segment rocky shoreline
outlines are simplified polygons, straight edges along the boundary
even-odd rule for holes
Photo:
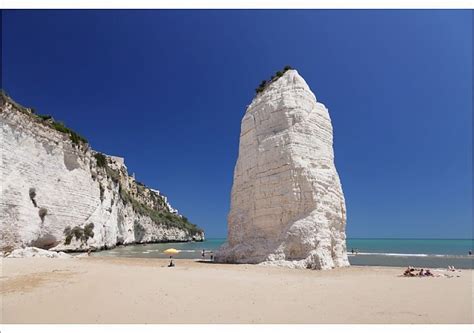
[[[72,253],[80,253],[85,254],[89,252],[99,252],[104,251],[111,250],[118,247],[124,247],[136,245],[161,244],[170,243],[170,244],[177,243],[204,242],[204,238],[199,240],[195,240],[169,241],[166,240],[154,242],[138,243],[132,243],[124,245],[123,244],[110,247],[95,248],[83,249],[67,249],[63,251],[55,250],[47,250],[35,247],[23,247],[15,249],[10,252],[0,252],[0,257],[7,258],[25,258],[36,257],[59,258],[70,258],[77,257],[77,255],[69,255]]]

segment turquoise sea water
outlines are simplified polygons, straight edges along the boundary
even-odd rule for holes
[[[454,266],[458,268],[473,268],[474,255],[468,256],[468,250],[474,250],[474,241],[470,239],[348,239],[347,246],[350,261],[352,265],[389,266],[396,266],[441,267]],[[153,258],[168,258],[162,252],[168,248],[175,248],[182,251],[175,258],[201,259],[202,249],[206,250],[206,259],[209,259],[211,250],[215,252],[226,240],[222,238],[215,238],[200,242],[176,243],[163,243],[123,246],[108,250],[95,253],[94,256],[107,256]],[[355,254],[351,253],[353,248]]]
[[[474,251],[474,241],[471,239],[349,239],[347,242],[347,248],[349,255],[349,259],[352,265],[390,266],[403,267],[410,266],[440,268],[441,267],[454,266],[458,268],[472,269],[474,262],[474,256],[468,254],[469,250]]]

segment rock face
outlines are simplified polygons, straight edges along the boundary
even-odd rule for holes
[[[334,165],[333,134],[329,113],[325,106],[318,102],[306,83],[296,70],[288,70],[279,78],[271,82],[255,97],[242,119],[238,161],[235,168],[231,199],[231,208],[228,217],[228,241],[216,254],[216,261],[234,263],[260,263],[301,268],[326,269],[349,265],[347,256],[345,231],[346,213],[345,202],[338,174]]]
[[[176,241],[204,240],[204,233],[169,205],[166,197],[136,181],[133,176],[129,176],[123,158],[108,156],[94,151],[74,133],[70,133],[52,119],[37,116],[2,93],[0,97],[1,146],[0,172],[1,176],[0,219],[0,250],[7,251],[26,246],[57,250],[82,251],[93,249],[111,248],[118,244]]]
[[[30,258],[34,257],[53,258],[72,258],[72,256],[66,253],[62,252],[49,251],[34,247],[25,247],[27,248],[16,249],[5,258]]]

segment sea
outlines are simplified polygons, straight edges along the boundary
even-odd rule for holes
[[[473,269],[474,263],[474,255],[468,255],[469,251],[474,251],[474,239],[401,239],[353,238],[347,240],[347,249],[351,265],[362,266],[383,266],[404,267],[408,266],[438,268],[445,268],[449,266],[464,269]],[[209,261],[211,253],[216,251],[227,240],[223,238],[211,238],[201,242],[163,243],[144,244],[121,246],[108,250],[93,253],[93,256],[101,256],[147,258],[169,258],[162,252],[170,247],[181,251],[174,259],[202,259],[202,250],[205,250],[205,259]]]

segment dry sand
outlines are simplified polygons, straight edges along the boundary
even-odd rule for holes
[[[421,278],[407,278],[399,276],[403,269],[382,267],[353,267],[328,271],[294,270],[282,268],[247,265],[227,265],[195,262],[191,260],[176,260],[177,266],[173,268],[166,267],[168,261],[159,259],[91,258],[55,259],[35,258],[2,260],[1,293],[1,323],[8,323],[473,323],[473,270],[451,273],[455,277]]]

